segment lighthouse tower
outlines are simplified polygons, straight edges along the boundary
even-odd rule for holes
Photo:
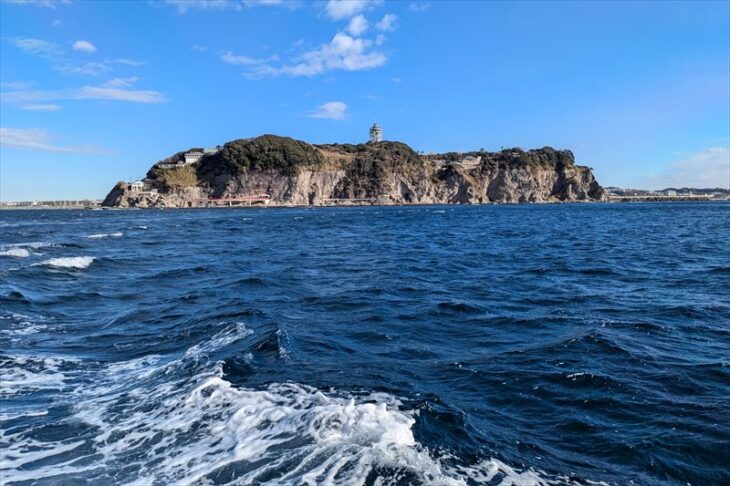
[[[382,141],[382,131],[380,127],[377,123],[374,123],[370,129],[369,132],[369,142],[372,143],[377,143]]]

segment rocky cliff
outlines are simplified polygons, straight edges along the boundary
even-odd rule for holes
[[[193,164],[184,165],[185,150],[155,164],[149,171],[142,187],[120,182],[108,194],[102,205],[117,207],[186,207],[204,205],[209,199],[268,195],[270,205],[383,204],[485,203],[506,203],[604,200],[607,196],[588,167],[576,165],[571,151],[546,148],[534,150],[509,149],[494,153],[486,151],[421,155],[399,141],[354,145],[348,144],[314,145],[284,137],[265,135],[260,137],[229,142],[214,153],[206,154]]]

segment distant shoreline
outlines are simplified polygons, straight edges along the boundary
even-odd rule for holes
[[[391,204],[356,204],[305,205],[283,204],[277,204],[265,205],[261,204],[248,206],[239,205],[235,206],[226,206],[222,205],[212,206],[172,207],[150,207],[146,208],[134,207],[129,208],[95,206],[91,207],[87,206],[8,206],[4,205],[0,206],[0,211],[21,210],[26,211],[49,210],[77,210],[96,211],[159,210],[233,209],[266,209],[289,208],[336,208],[359,207],[420,207],[443,206],[472,207],[481,206],[508,206],[541,205],[586,204],[618,204],[637,203],[641,204],[660,203],[675,203],[673,204],[712,202],[729,202],[729,198],[698,198],[668,199],[629,199],[602,201],[592,201],[588,200],[576,201],[517,202],[458,203],[435,203],[431,204],[425,203],[401,204],[397,203]]]

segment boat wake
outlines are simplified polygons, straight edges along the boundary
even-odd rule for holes
[[[105,365],[52,358],[36,360],[31,376],[16,374],[11,370],[29,370],[27,357],[5,358],[4,367],[9,368],[14,383],[3,390],[23,394],[69,387],[63,397],[73,396],[73,403],[54,402],[54,407],[71,406],[72,414],[57,426],[74,427],[73,439],[51,440],[49,434],[37,434],[32,427],[15,426],[43,412],[35,409],[22,417],[0,417],[0,445],[6,453],[0,469],[7,484],[44,479],[54,481],[111,481],[121,484],[383,484],[516,484],[533,485],[550,484],[533,470],[519,472],[492,458],[473,465],[459,464],[446,455],[439,457],[415,441],[412,430],[419,413],[406,409],[396,397],[382,393],[360,394],[322,390],[296,383],[273,383],[261,389],[240,388],[225,379],[222,362],[208,360],[208,355],[253,333],[249,328],[239,323],[228,326],[211,338],[173,356],[154,355]]]

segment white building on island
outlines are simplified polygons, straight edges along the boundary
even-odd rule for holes
[[[184,154],[185,161],[184,162],[185,165],[193,164],[194,163],[204,156],[204,153],[199,151],[192,151]]]
[[[382,131],[380,127],[377,123],[374,123],[370,129],[369,132],[369,142],[372,143],[377,143],[382,141]]]
[[[134,181],[129,184],[129,190],[133,192],[139,192],[143,191],[145,186],[144,181],[140,180],[136,180],[138,181]]]

